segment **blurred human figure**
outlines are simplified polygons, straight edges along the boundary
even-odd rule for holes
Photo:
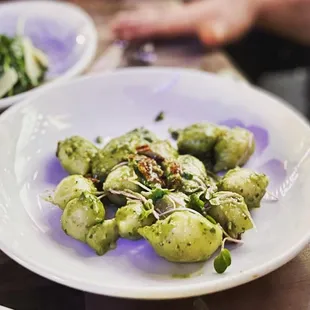
[[[159,6],[151,5],[143,5],[135,10],[120,12],[112,21],[111,26],[114,33],[119,38],[128,40],[142,38],[158,36],[174,36],[186,34],[197,34],[204,44],[211,46],[226,44],[239,39],[249,31],[254,26],[261,27],[270,31],[295,40],[301,43],[310,45],[310,0],[196,0],[188,3],[178,4],[161,2]]]

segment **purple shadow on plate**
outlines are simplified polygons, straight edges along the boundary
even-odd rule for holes
[[[45,170],[45,178],[47,182],[56,186],[59,184],[61,180],[65,178],[68,174],[62,167],[58,159],[54,156],[49,159],[48,159]]]
[[[57,207],[51,209],[47,216],[48,220],[48,225],[50,226],[50,230],[49,235],[52,239],[60,245],[67,248],[71,249],[76,252],[79,256],[88,257],[92,257],[96,255],[92,249],[85,244],[74,239],[65,234],[61,227],[61,221],[60,221],[62,213],[62,210]]]
[[[201,270],[204,265],[204,263],[185,264],[179,263],[178,264],[166,261],[164,265],[162,263],[164,259],[158,255],[147,241],[142,239],[135,241],[126,240],[121,238],[118,242],[117,247],[114,251],[107,252],[107,255],[112,256],[125,256],[132,265],[133,267],[149,274],[165,275],[169,275],[173,276],[177,278],[185,275],[194,274],[198,271]]]
[[[255,156],[262,154],[264,150],[268,147],[269,143],[269,135],[267,130],[261,127],[255,125],[245,126],[243,122],[237,119],[229,119],[218,123],[222,125],[229,127],[229,128],[238,127],[244,128],[252,132],[254,136],[256,145],[255,154]]]
[[[269,135],[268,131],[264,128],[256,125],[252,125],[246,126],[241,120],[237,119],[228,119],[223,121],[219,122],[219,124],[232,128],[237,126],[248,130],[252,132],[254,136],[256,145],[255,152],[252,157],[249,165],[245,165],[246,167],[249,166],[253,169],[268,175],[270,179],[270,188],[275,188],[281,186],[287,176],[287,172],[282,161],[273,157],[266,162],[262,162],[260,158],[268,147],[270,142]],[[251,166],[251,162],[255,163]]]

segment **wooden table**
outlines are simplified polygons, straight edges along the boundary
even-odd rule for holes
[[[191,298],[183,300],[163,301],[144,301],[126,300],[88,294],[56,284],[25,269],[14,262],[0,251],[0,304],[18,310],[68,310],[72,309],[77,310],[140,310],[151,309],[174,310],[231,310],[235,309],[242,310],[310,310],[310,245],[302,253],[289,263],[271,274],[247,284],[230,290],[198,298]],[[159,58],[157,65],[166,65],[200,68],[213,72],[231,72],[238,74],[238,70],[227,56],[221,51],[206,52],[203,48],[191,45],[197,43],[177,41],[172,44],[167,42],[156,47]],[[106,24],[116,11],[124,8],[136,1],[96,0],[71,0],[75,3],[83,7],[94,19],[99,32],[99,45],[97,59],[111,41],[111,36],[107,29]]]

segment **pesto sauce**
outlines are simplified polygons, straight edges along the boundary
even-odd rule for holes
[[[162,111],[156,116],[155,121],[156,122],[158,122],[164,120],[164,118],[165,116],[163,111]]]
[[[97,136],[95,140],[97,144],[102,144],[103,142],[103,137],[101,136]]]
[[[191,278],[192,274],[190,273],[186,274],[172,274],[172,278],[176,278],[181,279]]]

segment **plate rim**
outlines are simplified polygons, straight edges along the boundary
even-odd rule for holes
[[[306,247],[310,240],[310,227],[309,232],[302,237],[294,246],[290,247],[280,255],[258,266],[229,277],[223,280],[210,282],[205,286],[203,282],[188,284],[184,283],[169,288],[165,288],[165,292],[157,288],[151,287],[146,287],[141,291],[131,287],[121,288],[114,286],[106,286],[87,282],[80,278],[76,278],[64,275],[42,264],[37,264],[34,259],[30,259],[25,255],[17,250],[9,247],[0,237],[0,249],[8,256],[19,264],[37,274],[60,284],[87,292],[114,297],[149,300],[162,299],[176,299],[188,297],[193,297],[217,292],[225,290],[250,282],[263,276],[279,268],[288,262],[296,256]],[[122,68],[115,71],[83,76],[49,88],[48,91],[52,91],[54,87],[59,88],[65,87],[76,83],[80,83],[87,79],[98,78],[103,78],[111,75],[128,73],[157,71],[160,72],[191,73],[198,74],[202,76],[206,75],[216,79],[221,79],[223,84],[228,83],[266,97],[274,101],[274,103],[291,112],[293,117],[298,121],[310,132],[310,128],[308,120],[297,110],[282,99],[277,96],[259,88],[254,86],[223,78],[215,74],[192,69],[169,67],[156,67],[154,68]],[[18,103],[3,113],[0,117],[0,124],[16,112],[31,104],[32,101],[41,96],[43,91],[30,98]]]
[[[98,42],[99,38],[97,29],[94,21],[92,17],[81,7],[73,3],[62,2],[33,0],[29,1],[18,1],[16,0],[11,2],[5,3],[0,3],[0,7],[17,7],[21,5],[28,5],[30,6],[39,3],[43,5],[55,6],[67,8],[74,11],[85,19],[88,28],[90,32],[90,43],[83,54],[81,58],[71,67],[67,71],[56,78],[45,84],[36,87],[32,89],[16,95],[9,97],[0,99],[0,110],[9,107],[18,103],[26,99],[26,98],[34,95],[43,88],[57,85],[79,75],[92,63],[95,58],[98,47]]]

